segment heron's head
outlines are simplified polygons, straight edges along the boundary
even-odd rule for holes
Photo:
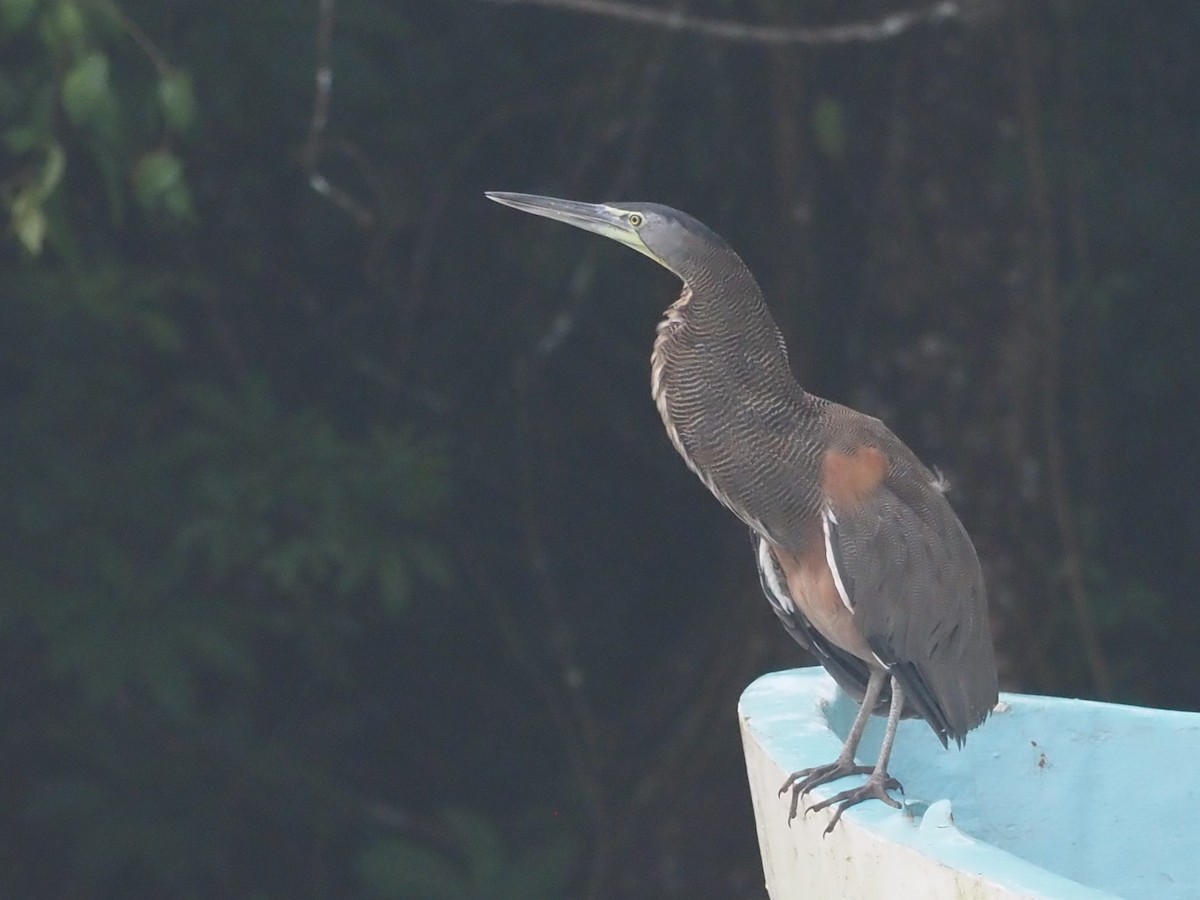
[[[654,260],[686,281],[700,268],[711,263],[715,254],[730,251],[723,240],[703,224],[686,214],[660,204],[636,202],[592,204],[526,194],[489,192],[485,196],[499,203],[530,213],[558,221],[607,237],[632,248]]]

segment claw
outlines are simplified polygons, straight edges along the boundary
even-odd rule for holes
[[[790,790],[792,794],[788,818],[789,824],[796,817],[800,798],[818,786],[849,775],[870,775],[873,771],[872,767],[855,764],[851,761],[840,759],[832,763],[797,771],[790,776],[779,790],[779,796]]]
[[[903,789],[895,779],[885,773],[875,773],[862,786],[844,791],[806,808],[805,813],[823,810],[836,804],[837,807],[829,823],[824,830],[825,835],[831,833],[844,812],[851,807],[870,799],[880,800],[897,809],[901,808],[902,804],[888,794],[888,790],[899,789],[903,794]]]

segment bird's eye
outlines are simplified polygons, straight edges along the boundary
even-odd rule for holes
[[[627,218],[628,223],[633,227],[636,228],[640,227],[644,222],[644,218],[641,214],[635,213],[630,213]]]

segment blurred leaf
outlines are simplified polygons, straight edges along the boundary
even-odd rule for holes
[[[48,197],[60,183],[66,167],[66,157],[61,145],[53,141],[46,149],[46,158],[35,182],[36,189],[42,199]]]
[[[159,102],[167,125],[173,132],[184,132],[191,128],[196,119],[196,107],[191,76],[186,72],[172,70],[161,77],[157,89]]]
[[[196,218],[190,192],[185,181],[180,180],[162,195],[162,205],[165,212],[174,220],[189,222],[194,222]]]
[[[162,196],[182,181],[184,174],[182,162],[171,152],[164,150],[157,150],[145,154],[138,163],[134,173],[134,184],[138,200],[145,209],[154,209],[160,205]]]
[[[23,187],[11,201],[10,208],[13,229],[19,240],[29,254],[35,257],[41,253],[49,226],[49,221],[43,206],[45,201],[59,185],[65,170],[65,155],[60,144],[53,142],[46,149],[46,157],[35,178]]]
[[[174,218],[189,220],[195,217],[184,175],[183,163],[170,151],[160,149],[146,153],[138,162],[133,173],[133,182],[136,198],[143,209],[148,212],[164,211]]]
[[[62,86],[62,101],[69,120],[78,127],[91,127],[105,135],[112,135],[115,129],[116,103],[109,80],[109,61],[101,51],[92,51],[78,60],[65,77]]]
[[[36,256],[41,252],[49,223],[41,205],[41,199],[35,185],[30,185],[20,192],[11,203],[11,212],[13,228],[18,238],[29,254]]]
[[[0,0],[0,35],[12,35],[23,29],[28,23],[40,0]]]
[[[841,103],[829,98],[822,98],[814,107],[812,115],[812,126],[817,145],[826,156],[839,161],[844,157],[846,140],[844,109]]]
[[[50,5],[50,12],[44,17],[42,30],[47,43],[53,48],[74,56],[83,47],[86,37],[86,23],[79,5],[71,0],[59,0]]]

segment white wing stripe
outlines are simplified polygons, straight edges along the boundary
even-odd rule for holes
[[[836,524],[836,518],[832,510],[827,507],[822,510],[822,523],[825,546],[826,561],[831,572],[836,589],[845,607],[853,614],[854,609],[843,582],[835,557],[832,542],[830,524]]]
[[[763,537],[758,538],[758,558],[760,571],[771,596],[768,598],[790,616],[795,614],[795,608],[788,592],[780,583],[777,568],[768,543]]]

